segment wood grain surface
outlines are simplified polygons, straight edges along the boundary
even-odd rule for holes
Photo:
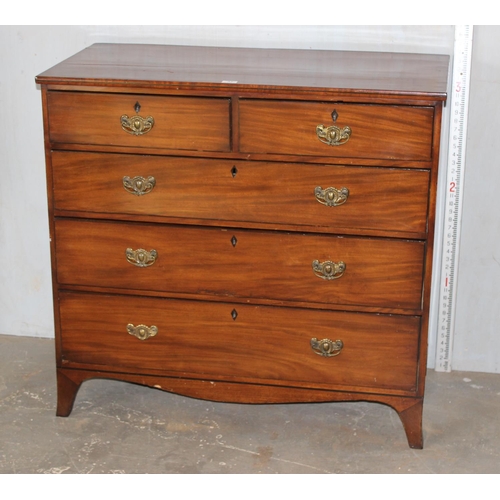
[[[197,91],[207,88],[224,91],[275,90],[291,90],[296,94],[312,89],[316,92],[326,89],[329,93],[346,91],[351,94],[407,97],[426,100],[430,98],[442,100],[446,98],[449,63],[449,56],[443,55],[342,51],[178,46],[135,44],[95,44],[36,77],[38,83],[48,85],[121,86],[125,87],[172,88],[180,87]]]
[[[208,377],[215,380],[241,380],[278,385],[327,388],[334,389],[356,387],[416,391],[416,364],[420,320],[416,317],[304,311],[276,307],[252,306],[218,303],[64,293],[61,296],[61,315],[62,327],[67,333],[63,339],[62,358],[66,367],[88,365],[94,368],[146,372],[175,376]],[[310,346],[311,338],[341,340],[344,346],[339,355],[331,357],[317,355]],[[158,327],[158,334],[143,341],[127,333],[127,324],[153,326]],[[230,313],[237,310],[236,320]]]
[[[56,151],[52,154],[55,209],[60,211],[79,212],[89,216],[93,213],[118,218],[128,215],[144,216],[148,215],[198,220],[227,221],[243,225],[247,222],[316,228],[327,228],[329,232],[338,233],[348,230],[363,234],[366,230],[412,233],[420,237],[426,232],[429,176],[429,171],[382,168],[363,168],[289,163],[237,161],[156,156],[67,152]],[[318,187],[350,190],[347,200],[343,205],[329,207],[317,201],[314,190]],[[123,176],[155,177],[155,186],[150,193],[140,196],[127,192],[123,185]]]
[[[253,299],[271,299],[364,306],[414,309],[421,308],[424,254],[425,244],[418,242],[384,239],[292,234],[283,232],[233,230],[162,225],[95,222],[62,219],[56,221],[57,279],[60,284],[96,286],[153,291],[180,292],[210,296],[232,296]],[[347,269],[342,277],[331,281],[316,277],[311,264],[314,260],[344,262]],[[127,248],[133,249],[156,250],[158,257],[153,265],[142,268],[128,262],[125,253]]]
[[[69,92],[49,92],[48,97],[48,110],[50,117],[49,135],[52,142],[146,148],[158,148],[192,150],[227,151],[230,147],[229,100],[186,97],[163,97],[138,94],[131,95],[101,94]],[[138,114],[143,118],[151,117],[155,120],[151,130],[143,135],[133,135],[123,130],[121,124],[121,115],[134,116]],[[140,112],[135,111],[136,102],[140,104]]]

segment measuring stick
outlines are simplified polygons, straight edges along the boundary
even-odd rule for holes
[[[453,76],[451,94],[451,106],[447,168],[446,195],[444,213],[443,238],[439,300],[435,371],[450,372],[451,366],[455,316],[458,264],[462,206],[467,124],[472,43],[472,26],[456,26],[453,66]]]

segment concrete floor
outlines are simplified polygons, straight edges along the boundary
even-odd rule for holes
[[[56,395],[53,340],[0,335],[0,473],[5,474],[144,474],[299,474],[358,473],[387,474],[500,473],[500,375],[456,372],[449,374],[429,372],[424,413],[424,450],[410,450],[397,413],[384,405],[369,403],[338,403],[275,405],[241,405],[216,403],[191,399],[121,382],[98,380],[86,381],[79,391],[72,414],[67,418],[55,417]]]

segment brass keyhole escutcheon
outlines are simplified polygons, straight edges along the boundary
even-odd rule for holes
[[[335,125],[327,126],[321,124],[316,126],[316,133],[319,140],[324,143],[330,146],[340,146],[346,143],[349,139],[352,133],[350,126],[345,126],[341,128]],[[339,116],[338,112],[334,109],[331,114],[331,118],[335,124]]]

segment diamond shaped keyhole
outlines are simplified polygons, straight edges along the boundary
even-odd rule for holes
[[[141,108],[141,106],[139,102],[136,102],[134,106],[134,111],[135,109],[136,114],[138,114]]]
[[[238,172],[237,168],[234,165],[232,169],[231,168],[231,173],[233,178],[236,177],[236,176]]]
[[[237,309],[233,309],[231,312],[232,319],[235,320],[236,320],[236,319],[238,315],[237,311],[235,310]]]
[[[237,243],[237,238],[233,235],[231,239],[232,246],[235,247]]]

